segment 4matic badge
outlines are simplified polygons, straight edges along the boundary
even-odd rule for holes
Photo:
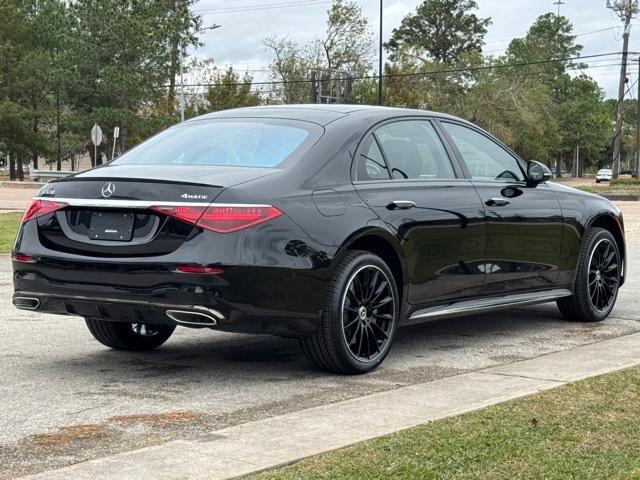
[[[207,200],[209,195],[183,193],[180,197],[184,199],[195,200]]]

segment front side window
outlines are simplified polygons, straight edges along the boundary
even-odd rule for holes
[[[306,150],[321,133],[301,122],[276,123],[272,121],[259,119],[248,119],[243,121],[224,120],[188,122],[164,131],[130,150],[114,160],[112,164],[187,165],[207,165],[274,168],[279,166],[286,160]]]
[[[428,121],[416,120],[408,120],[387,124],[374,131],[386,156],[391,174],[392,179],[454,179],[455,175],[452,165],[444,148],[432,124]]]
[[[524,176],[517,160],[503,148],[492,140],[470,128],[453,123],[443,122],[442,124],[461,154],[474,180],[497,181],[511,182],[516,181],[524,181]]]

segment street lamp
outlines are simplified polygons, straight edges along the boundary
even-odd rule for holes
[[[185,101],[184,90],[184,62],[186,54],[186,46],[184,43],[181,45],[180,64],[180,121],[184,122]],[[197,30],[195,33],[201,33],[207,30],[214,30],[222,27],[220,25],[214,24],[214,25]]]

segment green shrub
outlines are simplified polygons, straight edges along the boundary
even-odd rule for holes
[[[640,186],[640,179],[630,178],[626,178],[622,179],[613,179],[610,181],[610,185],[613,186],[619,185],[620,186]]]

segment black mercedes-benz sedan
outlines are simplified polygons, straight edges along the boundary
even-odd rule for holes
[[[45,185],[27,208],[13,251],[14,306],[40,312],[84,317],[92,336],[108,347],[124,350],[147,350],[163,345],[177,326],[296,337],[309,360],[320,368],[343,373],[364,373],[378,366],[388,353],[399,325],[459,315],[472,315],[497,309],[555,301],[565,319],[584,322],[601,321],[611,313],[625,275],[624,223],[619,210],[604,198],[548,182],[552,174],[542,163],[524,161],[486,132],[459,118],[425,111],[344,105],[324,106],[301,105],[246,108],[205,115],[169,128],[105,165]]]

